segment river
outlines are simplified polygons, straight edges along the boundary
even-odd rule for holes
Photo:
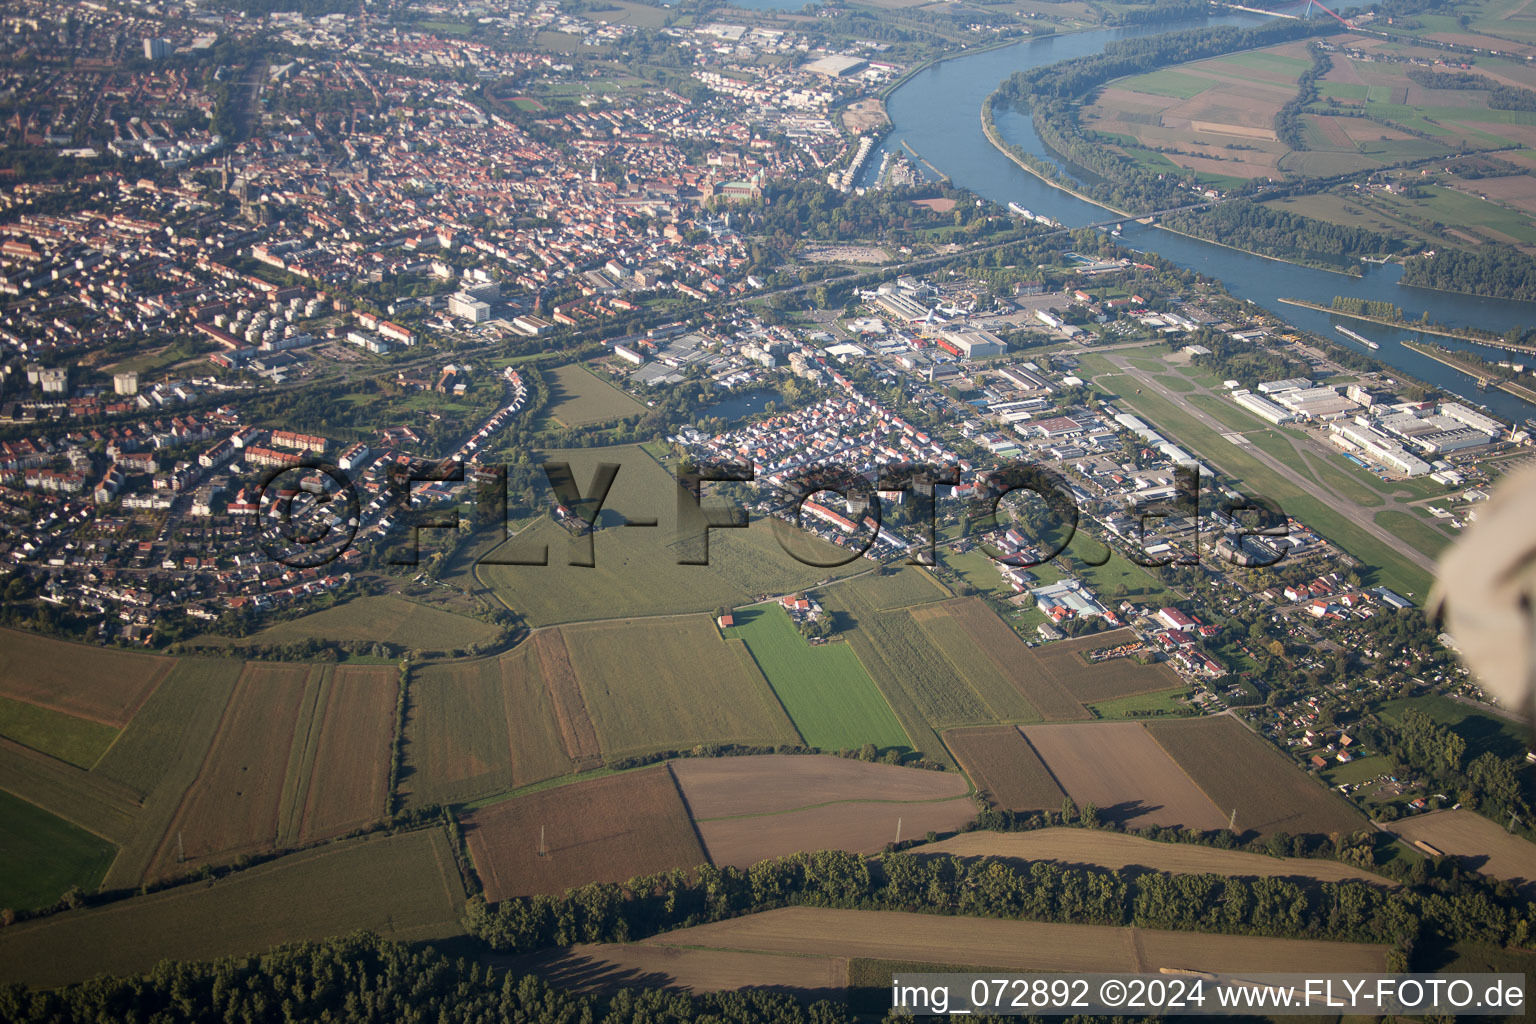
[[[1279,304],[1278,298],[1291,297],[1328,305],[1336,294],[1390,302],[1415,319],[1423,313],[1444,324],[1497,330],[1536,324],[1536,303],[1488,299],[1400,285],[1400,265],[1364,265],[1364,276],[1359,278],[1272,260],[1127,221],[1120,240],[1128,247],[1155,252],[1174,263],[1222,281],[1231,294],[1256,303],[1283,319],[1518,422],[1536,415],[1536,406],[1497,390],[1479,391],[1471,378],[1402,346],[1402,341],[1417,339],[1495,359],[1523,359],[1500,350]],[[1013,72],[1097,52],[1110,40],[1166,32],[1196,23],[1187,22],[1049,36],[943,60],[913,75],[889,96],[886,107],[893,127],[868,163],[864,184],[869,186],[886,150],[899,149],[903,141],[959,186],[1002,205],[1011,201],[1070,226],[1106,220],[1106,211],[1049,185],[1016,164],[987,141],[980,122],[981,102]],[[1075,170],[1040,141],[1027,114],[1001,108],[994,113],[1003,138],[1071,173]],[[1263,16],[1238,13],[1206,19],[1199,24],[1253,25],[1265,21]],[[1339,323],[1380,344],[1380,350],[1368,351],[1333,329]]]

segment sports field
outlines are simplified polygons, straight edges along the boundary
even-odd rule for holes
[[[123,974],[147,971],[164,959],[202,960],[261,952],[277,944],[317,939],[365,928],[400,941],[436,940],[460,934],[464,892],[441,828],[388,836],[376,836],[322,846],[263,864],[210,883],[193,883],[0,930],[0,980],[46,987],[81,981],[101,973]]]
[[[723,640],[707,615],[572,625],[562,629],[572,666],[606,759],[658,750],[687,749],[699,744],[734,743],[752,745],[796,744],[801,739],[741,640]]]
[[[725,631],[726,638],[742,640],[808,746],[826,750],[855,749],[872,742],[881,751],[892,748],[909,749],[912,744],[851,648],[845,642],[810,646],[778,604],[767,604],[734,610],[734,625]]]
[[[1236,809],[1236,832],[1311,834],[1349,833],[1367,826],[1366,820],[1351,805],[1292,765],[1290,761],[1229,714],[1206,718],[1154,721],[1144,727],[1221,811],[1223,827],[1229,814]]]
[[[544,412],[561,427],[579,427],[606,422],[628,416],[643,415],[647,411],[645,407],[612,385],[600,379],[580,364],[565,364],[549,372],[550,403]]]
[[[610,775],[500,801],[477,809],[462,820],[465,840],[488,900],[539,893],[557,893],[591,882],[621,882],[637,876],[696,866],[707,861],[668,767],[660,765],[632,772]]]

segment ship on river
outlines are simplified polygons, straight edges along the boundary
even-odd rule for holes
[[[1353,340],[1373,350],[1377,350],[1380,348],[1379,344],[1369,339],[1346,327],[1339,325],[1335,325],[1338,331]]]

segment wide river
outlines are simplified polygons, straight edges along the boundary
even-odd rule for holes
[[[1256,303],[1291,322],[1487,408],[1517,423],[1536,414],[1536,407],[1498,390],[1479,391],[1471,378],[1402,346],[1401,341],[1419,339],[1497,359],[1520,359],[1499,350],[1348,319],[1279,303],[1281,296],[1329,305],[1336,294],[1389,301],[1415,319],[1424,312],[1440,323],[1497,330],[1536,324],[1536,303],[1497,300],[1402,286],[1400,265],[1364,265],[1361,279],[1264,258],[1126,221],[1121,240],[1128,247],[1155,252],[1174,263],[1221,280],[1233,295]],[[885,150],[899,150],[903,141],[957,185],[1001,204],[1012,202],[1071,226],[1104,221],[1110,213],[1049,185],[1016,164],[987,141],[980,123],[981,102],[1013,72],[1097,52],[1110,40],[1164,32],[1194,24],[1182,24],[1082,32],[1029,40],[936,63],[908,79],[886,101],[893,128],[868,163],[863,184],[871,184]],[[999,109],[996,121],[1005,139],[1073,174],[1075,169],[1040,141],[1027,114]],[[1208,19],[1203,24],[1252,25],[1266,20],[1260,15],[1236,14]],[[1381,344],[1371,353],[1334,330],[1339,323]]]

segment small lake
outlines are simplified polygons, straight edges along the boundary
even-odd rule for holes
[[[769,403],[783,403],[783,395],[775,388],[759,388],[737,393],[702,410],[698,415],[708,418],[712,417],[732,421],[763,413]]]

